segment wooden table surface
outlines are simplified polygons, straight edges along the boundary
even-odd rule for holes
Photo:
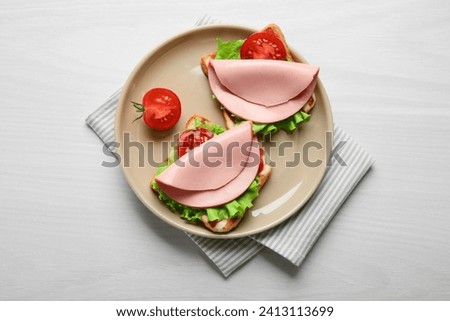
[[[100,1],[2,0],[0,8],[0,117],[0,300],[222,300],[450,300],[450,171],[447,167],[450,157],[450,4],[446,1],[302,1],[267,2],[253,1]],[[228,278],[224,278],[185,234],[169,226],[147,211],[130,190],[119,167],[105,168],[100,165],[106,159],[100,140],[85,124],[85,118],[122,85],[137,62],[151,49],[165,39],[189,28],[205,13],[229,23],[260,28],[273,21],[281,26],[290,44],[321,69],[320,77],[326,88],[333,108],[334,120],[375,158],[375,165],[342,207],[299,269],[268,250],[262,252]]]

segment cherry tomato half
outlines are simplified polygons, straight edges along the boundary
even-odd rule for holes
[[[198,128],[200,129],[190,130],[184,131],[180,136],[178,140],[178,157],[182,156],[194,148],[214,137],[213,133],[207,129],[203,128]]]
[[[273,33],[263,32],[257,32],[248,37],[244,42],[240,50],[241,59],[267,59],[282,60],[286,60],[287,53],[286,48],[282,40]]]
[[[150,127],[157,130],[167,130],[173,127],[179,121],[181,114],[181,104],[177,95],[171,90],[164,88],[152,88],[143,97],[142,104],[134,103],[133,101],[133,105],[136,109],[136,111],[142,113],[136,120],[143,117],[145,123]]]

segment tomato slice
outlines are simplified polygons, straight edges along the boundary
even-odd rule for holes
[[[265,153],[263,149],[261,147],[260,149],[260,162],[258,168],[258,173],[259,173],[264,169],[265,163]]]
[[[167,130],[173,127],[179,121],[181,114],[181,104],[177,95],[171,90],[164,88],[152,88],[143,96],[142,103],[144,110],[143,117],[144,121],[148,126],[157,130]]]
[[[207,141],[214,137],[214,133],[204,128],[198,128],[200,129],[190,130],[184,131],[180,136],[178,140],[178,157],[182,156],[194,148]]]
[[[273,33],[263,32],[257,32],[248,37],[244,42],[240,50],[241,59],[267,59],[282,60],[286,60],[287,53],[286,48],[282,40]]]

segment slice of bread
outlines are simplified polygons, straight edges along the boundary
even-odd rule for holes
[[[242,218],[232,218],[221,220],[217,220],[212,222],[208,220],[206,213],[202,215],[201,220],[206,228],[216,233],[225,233],[230,231],[236,227],[241,222]],[[272,171],[272,166],[265,161],[265,152],[263,148],[260,148],[260,160],[263,164],[262,169],[258,172],[259,183],[258,190],[260,190],[265,184],[270,176]],[[184,127],[184,130],[194,129],[196,121],[206,122],[212,124],[212,121],[200,114],[194,114],[189,118]],[[155,178],[153,175],[150,185],[153,191],[158,194],[158,192],[154,189],[152,183]],[[234,122],[232,122],[232,126],[235,126]],[[227,128],[230,128],[227,124]]]

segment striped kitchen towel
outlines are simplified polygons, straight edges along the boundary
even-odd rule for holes
[[[236,239],[211,239],[189,234],[188,235],[220,270],[225,277],[229,276],[232,272],[242,265],[264,248],[269,248],[282,256],[297,266],[300,265],[314,244],[343,203],[373,164],[373,158],[355,142],[340,128],[340,127],[335,126],[333,153],[335,155],[320,186],[305,206],[295,215],[277,227],[262,233],[248,237]],[[105,144],[114,142],[114,119],[120,93],[120,88],[103,103],[100,107],[87,117],[86,122]],[[196,26],[218,22],[206,15],[197,21]]]

